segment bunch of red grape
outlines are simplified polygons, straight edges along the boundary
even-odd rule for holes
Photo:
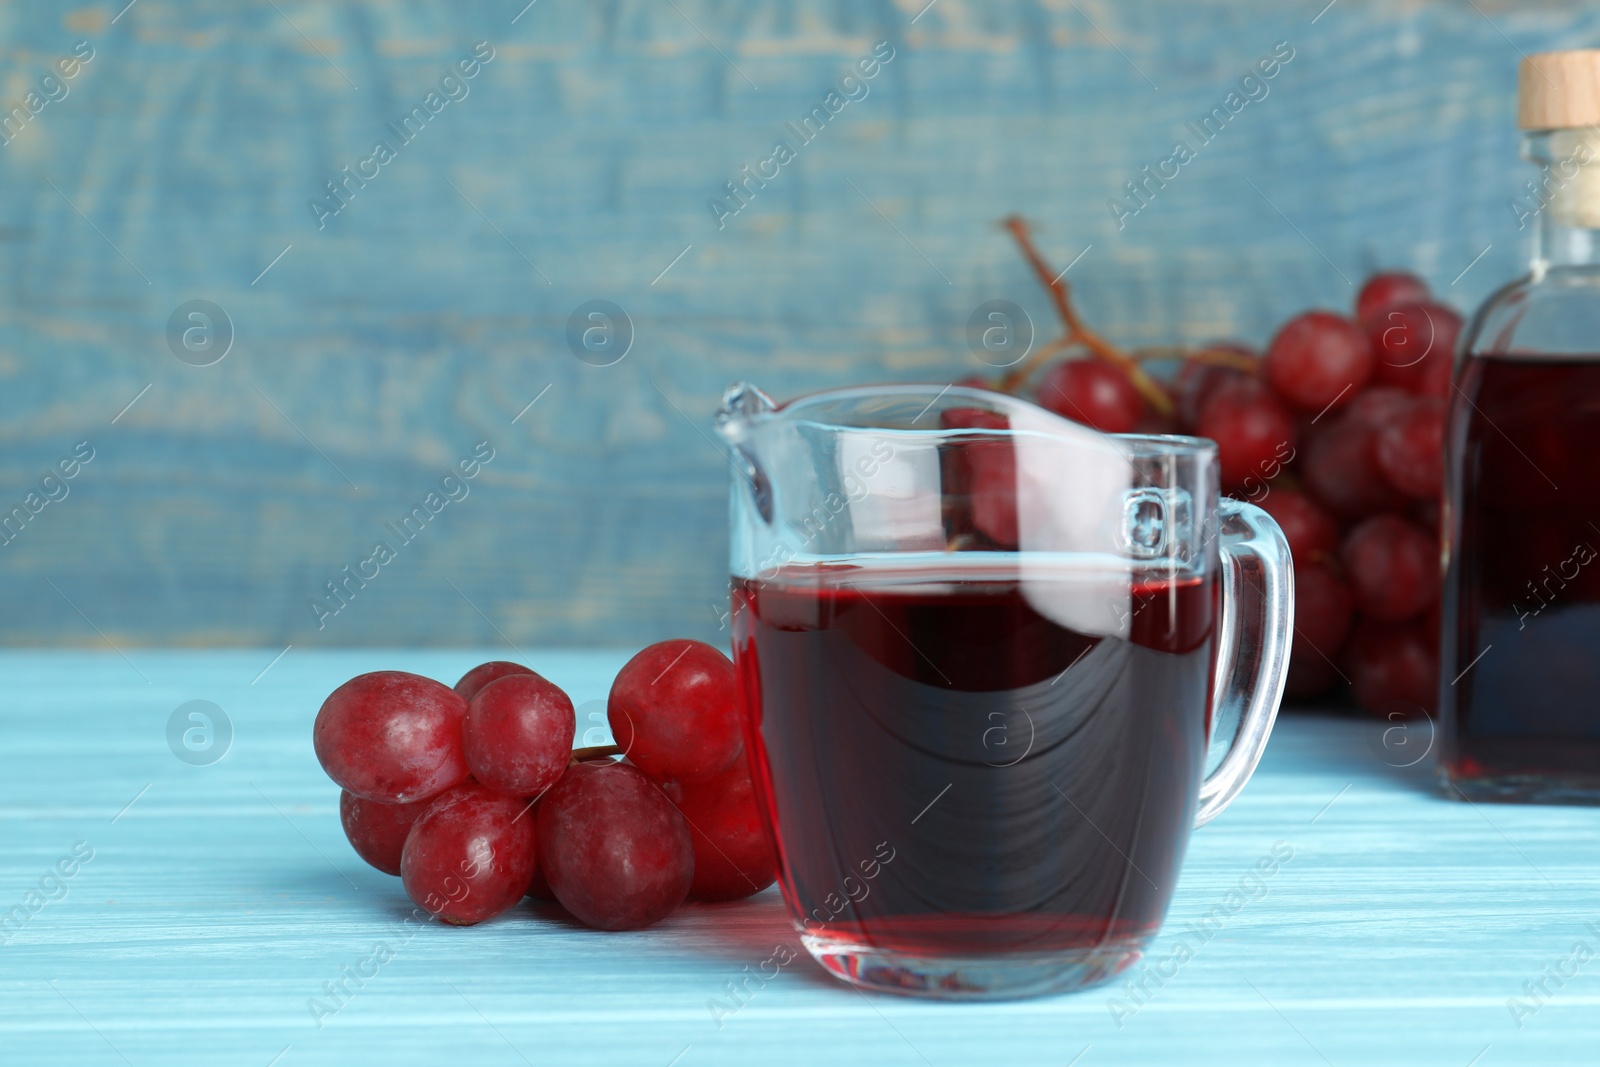
[[[1187,362],[1177,379],[1181,429],[1217,441],[1224,490],[1259,504],[1279,522],[1290,544],[1296,571],[1296,620],[1288,692],[1295,699],[1317,696],[1347,678],[1360,705],[1381,714],[1425,715],[1437,700],[1440,575],[1440,511],[1446,402],[1461,319],[1451,308],[1433,301],[1424,282],[1408,273],[1384,273],[1372,276],[1359,292],[1353,319],[1328,311],[1308,311],[1286,322],[1252,370]]]
[[[1190,433],[1216,441],[1223,491],[1262,506],[1281,525],[1292,550],[1296,579],[1296,621],[1287,693],[1298,700],[1318,696],[1347,680],[1361,706],[1381,714],[1428,715],[1437,701],[1443,445],[1455,345],[1463,323],[1456,311],[1434,300],[1425,282],[1408,273],[1376,273],[1362,286],[1351,317],[1323,309],[1304,312],[1285,323],[1262,355],[1232,341],[1185,353],[1170,384],[1143,370],[1145,361],[1171,360],[1174,352],[1125,353],[1087,329],[1073,312],[1065,283],[1040,258],[1021,219],[1006,224],[1053,298],[1066,332],[1040,354],[1075,353],[1034,375],[1038,358],[989,386],[1019,392],[1031,377],[1036,402],[1058,414],[1106,432]]]
[[[694,640],[670,640],[645,648],[622,668],[609,691],[608,718],[617,746],[574,750],[575,710],[566,692],[519,663],[496,661],[474,667],[453,687],[404,671],[379,671],[358,676],[337,688],[322,705],[314,726],[314,749],[324,770],[341,788],[341,823],[352,846],[372,867],[399,876],[412,901],[443,921],[466,926],[499,915],[526,896],[556,901],[577,919],[594,928],[613,930],[647,927],[687,900],[726,901],[756,893],[775,881],[775,853],[760,816],[736,710],[733,666],[719,650]]]

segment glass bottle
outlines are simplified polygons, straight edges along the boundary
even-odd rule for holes
[[[1494,293],[1477,312],[1462,339],[1454,376],[1446,444],[1444,625],[1441,640],[1440,777],[1447,793],[1470,800],[1600,804],[1600,187],[1600,49],[1536,54],[1522,63],[1518,121],[1525,134],[1523,155],[1540,170],[1511,206],[1521,225],[1534,231],[1531,272]]]

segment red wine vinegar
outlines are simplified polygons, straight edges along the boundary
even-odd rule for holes
[[[1056,952],[1139,940],[1157,929],[1174,891],[1192,821],[1206,750],[1218,597],[1213,578],[1129,580],[1066,568],[1017,570],[1014,558],[984,569],[952,563],[922,569],[861,567],[789,568],[769,580],[735,579],[735,649],[758,793],[780,844],[780,881],[791,909],[809,933],[823,933],[902,953],[977,955]]]

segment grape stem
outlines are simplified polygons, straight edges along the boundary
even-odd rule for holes
[[[1084,325],[1071,303],[1069,290],[1061,275],[1055,274],[1034,245],[1027,221],[1020,216],[1012,215],[1003,220],[1003,225],[1009,230],[1032,269],[1049,292],[1056,311],[1062,320],[1065,332],[1061,339],[1043,347],[1008,373],[1000,382],[1000,390],[1010,391],[1023,382],[1048,355],[1074,344],[1081,344],[1093,355],[1119,368],[1155,411],[1163,415],[1172,415],[1173,407],[1170,397],[1143,369],[1135,358],[1112,344]]]
[[[572,751],[568,767],[574,766],[585,761],[624,754],[623,748],[616,745],[601,745],[576,749]]]

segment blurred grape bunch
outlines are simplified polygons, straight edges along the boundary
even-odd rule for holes
[[[1296,566],[1296,629],[1286,694],[1297,701],[1320,697],[1346,684],[1360,706],[1389,719],[1432,715],[1438,682],[1440,503],[1443,485],[1444,410],[1461,316],[1433,298],[1425,281],[1404,271],[1374,274],[1362,287],[1351,315],[1324,309],[1304,311],[1285,322],[1262,354],[1239,341],[1223,340],[1202,346],[1123,349],[1087,327],[1072,304],[1070,286],[1037,249],[1026,221],[1013,215],[1002,222],[1052,301],[1063,331],[995,379],[967,378],[961,384],[1024,396],[1059,415],[1109,433],[1185,433],[1216,441],[1223,492],[1263,507],[1283,526]]]

